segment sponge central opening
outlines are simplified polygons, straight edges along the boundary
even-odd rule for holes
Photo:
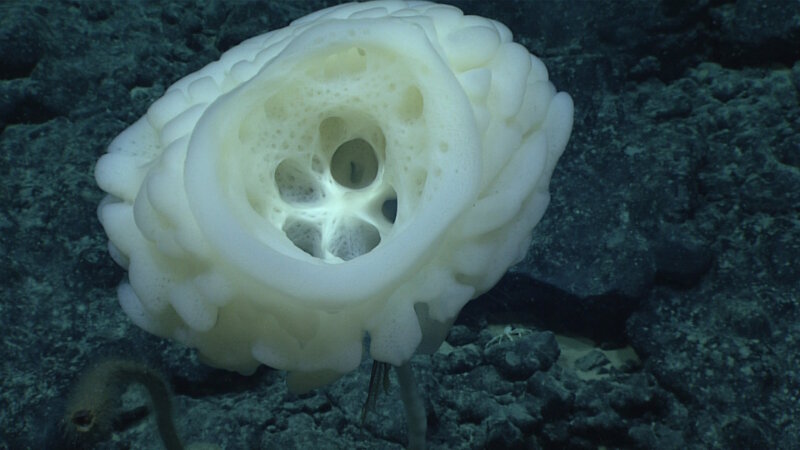
[[[377,120],[361,112],[340,110],[322,115],[316,127],[316,135],[311,137],[305,151],[285,154],[275,169],[272,179],[281,202],[273,203],[272,219],[296,248],[311,256],[332,263],[347,261],[369,252],[379,245],[392,229],[397,219],[398,196],[392,182],[386,176],[386,138]]]
[[[375,151],[369,143],[363,139],[357,138],[348,141],[340,145],[335,151],[331,160],[331,174],[334,180],[344,187],[355,189],[361,189],[371,184],[376,178],[378,171],[378,160]]]
[[[382,47],[349,45],[314,54],[298,62],[290,61],[292,77],[279,76],[258,78],[244,95],[251,106],[243,114],[230,148],[238,161],[231,171],[231,184],[243,186],[242,212],[249,217],[251,229],[265,241],[273,242],[274,231],[279,231],[278,239],[303,253],[332,264],[348,261],[370,252],[401,230],[413,216],[423,198],[422,193],[430,175],[436,176],[440,169],[431,167],[431,143],[426,117],[429,107],[418,78],[395,52]]]

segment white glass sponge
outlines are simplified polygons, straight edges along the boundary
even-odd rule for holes
[[[508,28],[493,20],[465,15],[457,8],[425,2],[378,1],[335,6],[296,20],[290,26],[246,40],[206,67],[174,83],[144,116],[116,138],[95,168],[98,185],[108,194],[99,207],[99,217],[109,237],[112,257],[129,272],[117,293],[124,311],[144,330],[196,347],[208,364],[248,373],[261,363],[290,372],[290,382],[300,389],[324,383],[359,366],[364,336],[368,333],[372,358],[398,365],[417,351],[434,351],[465,303],[491,287],[528,249],[531,231],[549,203],[548,181],[572,129],[573,106],[569,95],[556,92],[541,61],[513,40]]]

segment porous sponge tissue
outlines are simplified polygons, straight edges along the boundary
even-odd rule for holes
[[[121,305],[134,322],[146,330],[196,347],[208,364],[249,374],[261,363],[289,371],[298,386],[308,387],[329,381],[359,366],[365,333],[370,336],[369,354],[376,360],[400,365],[418,351],[435,351],[464,303],[490,288],[527,251],[531,231],[547,208],[549,177],[570,136],[573,110],[570,96],[555,90],[541,61],[515,42],[506,26],[492,20],[463,14],[458,8],[425,2],[379,1],[335,6],[296,20],[288,27],[251,38],[223,54],[220,60],[176,82],[142,117],[113,141],[95,169],[98,185],[108,193],[97,212],[109,237],[111,256],[130,273],[117,292]]]

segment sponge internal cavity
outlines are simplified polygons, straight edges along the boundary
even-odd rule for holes
[[[419,203],[427,181],[434,168],[428,148],[431,138],[426,116],[425,98],[417,75],[404,66],[397,54],[380,47],[345,46],[301,61],[291,68],[292,77],[255,79],[248,90],[238,93],[250,105],[235,132],[237,138],[228,150],[233,158],[244,163],[230,170],[244,176],[230,181],[243,184],[249,211],[239,213],[256,217],[264,225],[280,231],[296,250],[328,263],[349,261],[375,249],[398,226],[409,219]],[[280,66],[272,71],[281,74]]]
[[[380,243],[382,238],[391,228],[396,218],[397,193],[384,176],[386,138],[374,119],[356,114],[340,114],[326,117],[320,121],[310,152],[303,157],[287,157],[278,164],[272,178],[279,196],[270,214],[263,216],[274,225],[279,226],[289,240],[300,250],[311,256],[330,262],[348,261],[370,251]],[[267,212],[259,207],[261,213]]]

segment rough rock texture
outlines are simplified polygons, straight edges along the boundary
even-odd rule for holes
[[[575,98],[576,120],[572,139],[551,181],[552,201],[528,255],[495,289],[468,305],[439,354],[415,359],[416,373],[428,402],[430,448],[651,448],[678,449],[797,448],[800,435],[800,215],[800,18],[796,1],[661,1],[540,1],[452,2],[466,11],[504,21],[526,47],[543,58],[557,87]],[[397,387],[381,397],[363,425],[360,420],[370,365],[336,383],[300,397],[287,394],[282,373],[263,368],[249,378],[203,367],[191,351],[149,335],[132,325],[118,307],[114,290],[123,273],[110,261],[94,211],[102,193],[95,187],[91,168],[112,138],[140,115],[172,82],[212,61],[234,44],[334,2],[316,1],[164,2],[27,0],[0,4],[0,324],[3,330],[0,424],[0,448],[59,448],[57,425],[71,384],[86,366],[105,356],[129,356],[159,366],[173,386],[177,425],[187,441],[212,441],[228,449],[281,448],[401,448],[405,443],[405,426]],[[143,392],[132,388],[125,393],[112,438],[97,446],[102,449],[160,448]]]

